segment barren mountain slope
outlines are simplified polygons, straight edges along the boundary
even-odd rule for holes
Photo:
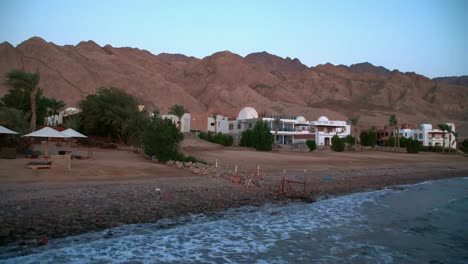
[[[164,113],[175,103],[182,104],[191,112],[216,112],[233,116],[244,106],[254,106],[259,112],[301,115],[312,120],[322,115],[345,120],[352,116],[361,116],[360,127],[381,126],[387,123],[390,114],[396,113],[402,122],[430,122],[434,124],[444,121],[454,122],[461,137],[468,137],[468,89],[460,86],[450,86],[413,73],[402,73],[364,63],[349,66],[327,64],[309,68],[296,60],[286,59],[263,52],[250,54],[245,58],[227,51],[219,52],[201,59],[178,54],[160,54],[156,56],[147,51],[133,48],[115,48],[109,45],[102,47],[91,41],[81,42],[77,45],[59,46],[36,37],[23,42],[15,48],[6,42],[0,44],[0,77],[16,67],[30,71],[38,69],[41,74],[41,86],[46,95],[56,97],[71,105],[76,105],[80,99],[103,86],[118,87],[135,96],[143,103]],[[7,92],[7,88],[2,80],[0,84],[0,97]]]

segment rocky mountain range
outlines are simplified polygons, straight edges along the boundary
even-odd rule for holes
[[[468,137],[468,89],[465,81],[456,82],[451,79],[431,79],[415,73],[406,73],[375,66],[369,63],[360,63],[349,66],[327,64],[309,67],[301,63],[299,59],[283,58],[264,52],[250,54],[243,57],[225,50],[200,59],[183,55],[162,53],[158,55],[135,48],[118,48],[107,45],[102,47],[92,41],[81,42],[77,45],[60,46],[34,36],[15,47],[7,42],[0,44],[0,77],[15,68],[31,71],[38,69],[41,75],[41,87],[46,95],[61,99],[71,106],[76,106],[79,100],[103,86],[112,86],[120,88],[133,95],[150,108],[157,108],[164,114],[172,104],[182,104],[192,113],[200,112],[219,113],[234,117],[241,108],[249,105],[262,113],[301,115],[309,119],[315,119],[322,115],[335,119],[345,120],[353,116],[360,116],[360,128],[385,126],[391,113],[397,113],[400,122],[418,124],[422,122],[437,124],[441,122],[454,122],[461,137]],[[0,86],[0,97],[7,92],[8,87],[1,81]]]

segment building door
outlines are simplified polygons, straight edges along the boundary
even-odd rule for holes
[[[330,138],[329,137],[325,137],[324,141],[325,139],[325,146],[330,146]]]

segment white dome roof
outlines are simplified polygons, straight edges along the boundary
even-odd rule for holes
[[[258,114],[256,110],[254,108],[250,107],[245,107],[240,111],[238,115],[238,119],[251,119],[258,118]]]
[[[297,116],[296,119],[297,120],[301,122],[306,121],[306,119],[302,116]]]
[[[422,129],[420,130],[432,130],[432,125],[430,124],[421,124],[420,128]]]
[[[326,116],[323,116],[319,117],[318,121],[329,121],[329,120]]]

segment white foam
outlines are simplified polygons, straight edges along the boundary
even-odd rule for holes
[[[390,189],[373,192],[356,194],[329,199],[310,204],[269,205],[259,208],[248,207],[241,209],[234,209],[212,218],[201,215],[191,215],[179,221],[187,224],[161,229],[161,226],[173,223],[170,219],[153,224],[147,224],[129,225],[103,231],[90,233],[78,236],[61,239],[51,240],[49,245],[38,249],[31,255],[6,260],[6,263],[53,263],[57,262],[82,263],[85,255],[88,262],[99,262],[118,263],[135,260],[141,261],[145,263],[160,262],[189,262],[189,261],[214,263],[219,262],[253,262],[249,257],[267,255],[283,241],[288,241],[293,237],[310,235],[315,230],[326,230],[335,229],[342,226],[359,227],[365,219],[361,211],[362,204],[375,204],[375,198],[391,191]],[[258,260],[257,263],[281,263],[283,259],[279,257],[263,262]],[[338,234],[329,238],[337,243],[342,239]],[[339,253],[339,248],[331,248],[332,252]],[[112,237],[106,236],[110,232],[114,233]]]

